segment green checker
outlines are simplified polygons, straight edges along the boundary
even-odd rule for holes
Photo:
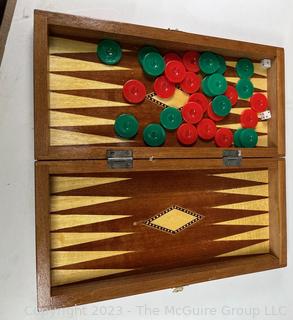
[[[160,120],[161,124],[165,129],[173,131],[174,130],[178,128],[182,122],[182,116],[180,111],[174,107],[168,107],[161,111],[160,116]]]
[[[199,60],[199,65],[202,72],[206,74],[211,74],[216,72],[220,67],[220,63],[217,55],[211,52],[205,52],[201,54]]]
[[[218,70],[217,69],[217,73],[224,74],[226,72],[227,68],[226,62],[224,57],[220,55],[217,55],[219,62],[220,66]]]
[[[230,113],[232,105],[228,97],[227,97],[223,95],[218,95],[220,96],[215,97],[212,102],[212,106],[213,112],[217,115],[222,117],[226,116]]]
[[[255,130],[250,128],[246,129],[243,129],[240,134],[240,142],[242,146],[248,148],[252,148],[256,147],[258,140],[258,136]]]
[[[145,55],[151,52],[157,52],[158,54],[159,50],[158,49],[152,46],[145,46],[143,47],[139,50],[138,55],[139,63],[142,65],[144,57],[145,57]]]
[[[137,134],[139,125],[137,119],[131,114],[122,114],[116,118],[114,126],[115,131],[117,135],[123,138],[130,139],[132,138]]]
[[[145,73],[150,76],[152,77],[156,77],[160,75],[164,72],[165,68],[165,62],[163,58],[159,53],[155,52],[151,52],[147,54],[146,54],[143,60],[142,65]]]
[[[240,98],[245,99],[249,98],[253,95],[254,87],[252,83],[249,79],[240,79],[236,85],[236,89]]]
[[[210,91],[208,87],[207,82],[209,77],[205,77],[202,81],[201,85],[202,89],[202,90],[206,96],[212,97],[213,95]]]
[[[109,39],[105,39],[105,40],[100,41],[97,47],[97,55],[102,62],[108,65],[114,65],[118,63],[121,60],[122,56],[122,51],[120,46],[118,42]]]
[[[242,128],[241,128],[237,130],[236,130],[234,134],[234,146],[237,147],[242,147],[242,145],[240,139],[240,135],[243,130],[246,130]]]
[[[143,136],[144,142],[148,145],[152,147],[156,147],[160,146],[165,143],[166,137],[166,133],[163,127],[159,124],[150,124],[144,129],[143,134]]]
[[[209,90],[210,93],[215,96],[224,94],[227,89],[227,82],[225,78],[222,74],[218,73],[216,73],[208,77],[207,82],[207,86]]]
[[[236,67],[236,71],[239,77],[244,79],[246,78],[250,78],[254,73],[254,66],[251,60],[246,58],[242,58],[237,61]]]

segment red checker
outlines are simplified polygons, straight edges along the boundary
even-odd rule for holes
[[[258,122],[258,118],[257,114],[254,110],[248,109],[242,112],[240,117],[240,121],[243,128],[254,128],[257,126]]]
[[[201,77],[196,74],[193,72],[186,72],[186,75],[184,79],[180,84],[181,89],[185,92],[189,94],[191,94],[199,90],[201,83]]]
[[[170,82],[164,75],[157,78],[156,79],[154,83],[154,90],[157,95],[162,98],[168,98],[172,96],[174,94],[175,90],[175,84]]]
[[[210,119],[205,118],[200,121],[197,127],[199,137],[203,139],[204,140],[210,140],[214,138],[217,130],[215,123]]]
[[[169,61],[166,65],[165,71],[165,75],[170,82],[175,83],[179,83],[183,81],[185,77],[186,73],[186,72],[185,68],[182,62],[173,60],[171,61]]]
[[[195,126],[189,123],[185,123],[181,125],[180,126],[177,130],[176,135],[177,139],[181,144],[186,145],[190,145],[194,144],[197,140],[198,136],[197,130]]]
[[[199,103],[202,107],[204,112],[206,112],[208,108],[209,102],[208,98],[202,93],[198,93],[200,92],[196,93],[195,93],[190,96],[188,102],[194,102]]]
[[[235,87],[234,87],[230,85],[229,84],[225,93],[225,95],[230,101],[233,107],[237,102],[238,100],[238,93]]]
[[[169,52],[164,55],[164,59],[166,64],[171,61],[175,60],[176,61],[181,61],[181,57],[176,53],[172,52]]]
[[[186,69],[189,71],[195,72],[199,72],[200,70],[199,64],[198,62],[200,55],[198,52],[194,51],[188,51],[184,53],[183,58],[183,64],[184,64]]]
[[[208,105],[207,111],[208,117],[214,121],[218,122],[219,121],[223,120],[224,118],[224,117],[219,116],[214,113],[212,107],[212,103],[211,101]]]
[[[189,102],[183,106],[182,111],[182,116],[185,122],[195,124],[199,122],[202,119],[203,115],[203,109],[201,105],[195,102]]]
[[[233,134],[231,130],[227,128],[221,128],[217,130],[215,137],[215,142],[218,147],[229,147],[232,145],[233,141]]]
[[[260,93],[255,93],[250,99],[250,104],[251,108],[257,112],[263,112],[267,109],[268,105],[268,100],[266,96],[264,94]]]
[[[145,85],[141,82],[137,80],[131,79],[126,82],[123,87],[123,95],[126,101],[136,104],[142,102],[145,98],[146,94],[146,90]]]

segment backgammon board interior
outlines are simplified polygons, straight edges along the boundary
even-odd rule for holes
[[[124,273],[130,275],[145,272],[164,270],[181,266],[187,266],[216,261],[230,257],[255,254],[269,253],[269,229],[268,168],[232,170],[201,170],[140,172],[58,175],[51,175],[50,219],[51,223],[51,271],[52,287],[96,278],[117,277]]]
[[[238,275],[286,266],[285,162],[284,115],[284,53],[282,48],[189,34],[183,32],[98,20],[36,10],[34,39],[36,211],[36,237],[38,310],[44,310],[77,305]],[[177,87],[174,96],[163,100],[154,94],[152,80],[145,76],[137,59],[137,50],[145,44],[156,46],[163,53],[172,50],[179,52],[187,50],[212,51],[225,56],[228,66],[225,76],[229,84],[235,84],[239,79],[235,70],[236,61],[241,57],[249,57],[254,63],[253,83],[256,91],[265,94],[269,100],[272,117],[269,121],[260,121],[256,129],[259,137],[257,148],[238,148],[242,155],[240,165],[228,166],[223,159],[223,148],[217,148],[213,142],[198,141],[193,147],[184,147],[178,143],[174,132],[169,132],[164,146],[157,148],[147,147],[143,141],[141,128],[151,122],[160,122],[160,112],[169,104],[179,109],[187,102],[187,94]],[[97,57],[97,42],[106,38],[117,40],[121,44],[123,57],[120,63],[114,66],[102,64]],[[133,113],[139,120],[141,127],[135,139],[125,140],[117,136],[113,128],[115,120],[122,113]],[[144,102],[134,106],[124,101],[122,93],[123,84],[130,78],[141,79],[146,86],[147,94]],[[129,150],[133,151],[132,167],[113,169],[107,163],[108,150]],[[230,128],[233,132],[241,126],[239,120],[241,112],[249,107],[249,100],[239,99],[229,116],[217,123],[217,127]],[[271,69],[262,68],[260,61],[265,58],[271,60]]]
[[[260,121],[255,129],[258,135],[257,148],[242,148],[243,156],[264,157],[284,155],[284,137],[283,133],[284,113],[282,106],[284,102],[282,82],[284,82],[283,65],[283,51],[279,48],[236,42],[220,39],[215,40],[216,48],[202,46],[203,40],[199,36],[172,31],[157,29],[146,32],[130,25],[123,25],[126,32],[120,31],[113,32],[113,22],[103,23],[103,29],[97,29],[86,32],[83,28],[67,28],[58,24],[59,16],[49,13],[49,18],[53,22],[40,26],[46,15],[39,12],[35,35],[35,120],[36,158],[40,160],[53,159],[96,159],[105,158],[105,149],[131,148],[138,159],[153,156],[160,158],[210,158],[222,156],[222,150],[216,147],[213,141],[203,141],[199,139],[194,146],[187,148],[178,143],[175,132],[169,132],[164,145],[159,148],[149,148],[143,143],[142,130],[147,124],[160,122],[160,113],[167,105],[181,109],[190,96],[177,87],[173,96],[167,99],[160,98],[154,93],[153,80],[145,75],[138,61],[137,52],[144,44],[155,45],[163,54],[171,50],[181,53],[188,49],[201,51],[209,49],[223,55],[226,59],[227,69],[224,75],[228,84],[234,85],[240,80],[235,70],[236,61],[242,56],[250,57],[254,64],[254,73],[251,79],[255,92],[263,93],[268,99],[272,117],[269,121]],[[97,56],[97,43],[107,37],[119,41],[122,49],[122,58],[118,65],[108,65],[101,63]],[[118,137],[114,130],[115,119],[122,113],[133,114],[138,120],[140,125],[138,133],[134,139],[128,140]],[[122,91],[124,83],[130,79],[140,80],[145,84],[147,93],[145,100],[137,105],[130,104],[124,99]],[[237,104],[231,109],[231,113],[217,124],[217,128],[229,128],[234,132],[241,127],[240,114],[249,107],[249,99],[238,99]],[[267,69],[262,66],[260,61],[265,58],[271,58],[272,67]],[[136,34],[131,37],[130,32]],[[119,25],[119,30],[124,29]]]
[[[56,37],[49,37],[49,104],[50,146],[84,146],[93,145],[110,148],[117,146],[128,148],[145,146],[142,137],[142,129],[133,140],[127,140],[117,137],[113,129],[114,121],[121,113],[130,113],[140,120],[141,127],[145,127],[149,123],[159,123],[161,110],[169,105],[180,109],[187,103],[189,95],[178,88],[170,99],[162,99],[153,92],[153,80],[145,75],[137,59],[138,46],[132,46],[127,44],[122,44],[123,58],[119,65],[111,66],[103,64],[98,60],[96,52],[97,44],[82,41],[78,41]],[[123,97],[122,88],[127,79],[136,79],[141,81],[146,85],[147,91],[146,100],[138,105],[128,104]],[[229,128],[235,131],[241,127],[240,118],[242,111],[250,108],[248,99],[239,99],[237,105],[233,107],[229,116],[218,122],[217,127]],[[268,95],[267,88],[267,69],[261,67],[260,61],[254,60],[255,73],[251,79],[256,91]],[[268,122],[264,121],[257,124],[256,131],[259,135],[257,147],[268,147]],[[229,84],[235,84],[239,79],[235,70],[237,58],[229,57],[227,62],[228,68],[224,75]],[[163,147],[182,148],[176,138],[176,132],[170,132]],[[204,141],[200,140],[196,143],[195,148],[199,147],[214,148],[214,141]],[[167,50],[161,49],[162,54]]]

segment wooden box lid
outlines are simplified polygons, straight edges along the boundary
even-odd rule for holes
[[[174,132],[168,133],[165,145],[158,148],[147,147],[143,142],[142,135],[143,126],[151,122],[158,122],[160,111],[168,104],[179,108],[189,99],[185,93],[177,89],[174,97],[167,101],[158,98],[153,91],[152,82],[145,77],[137,60],[137,50],[144,45],[154,45],[162,52],[191,50],[204,51],[208,50],[225,56],[228,66],[225,76],[229,83],[234,84],[238,81],[234,66],[238,58],[245,57],[252,59],[255,66],[255,72],[252,78],[256,91],[267,93],[272,117],[269,121],[261,121],[256,129],[259,135],[259,141],[256,149],[245,148],[241,149],[243,157],[273,157],[285,155],[284,124],[284,54],[283,49],[275,47],[197,35],[171,30],[167,30],[115,22],[103,21],[49,12],[35,11],[34,55],[35,95],[35,156],[36,160],[57,159],[105,159],[107,150],[125,149],[133,151],[134,158],[222,158],[224,149],[215,147],[214,143],[198,141],[193,147],[183,147],[178,143]],[[100,63],[96,56],[96,46],[99,40],[109,38],[119,41],[123,50],[123,58],[119,64],[111,67]],[[116,136],[113,127],[114,120],[120,113],[133,113],[140,121],[139,133],[134,140],[126,141]],[[130,78],[142,79],[147,86],[147,96],[144,102],[137,106],[130,105],[122,98],[122,85]],[[222,121],[217,123],[217,127],[227,127],[234,130],[240,127],[239,119],[241,111],[249,106],[249,101],[239,100],[229,116]],[[265,58],[271,60],[271,68],[265,69],[261,67],[260,61]]]

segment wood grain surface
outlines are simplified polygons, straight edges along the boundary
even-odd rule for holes
[[[231,171],[221,170],[198,170],[179,172],[160,171],[156,172],[115,173],[51,176],[50,214],[51,218],[51,277],[53,286],[96,278],[117,275],[126,272],[130,274],[162,270],[177,267],[199,264],[230,256],[269,253],[269,227],[268,170],[263,168],[258,170],[240,169]],[[77,182],[70,187],[72,181]]]

